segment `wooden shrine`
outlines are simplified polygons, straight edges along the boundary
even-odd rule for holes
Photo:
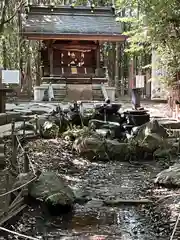
[[[106,7],[102,8],[61,6],[62,7],[44,6],[35,6],[31,5],[27,14],[27,17],[23,24],[22,33],[24,37],[30,40],[38,40],[42,42],[41,55],[41,83],[65,84],[67,85],[78,84],[77,88],[81,85],[86,85],[100,84],[108,81],[101,55],[100,48],[103,43],[108,41],[115,42],[125,41],[126,37],[122,35],[121,28],[121,24],[115,21],[115,16],[114,9],[110,7]]]
[[[45,44],[41,51],[41,59],[43,64],[42,71],[42,80],[48,79],[51,75],[53,83],[60,83],[63,81],[67,83],[75,84],[76,83],[80,83],[85,84],[94,82],[97,83],[105,81],[105,72],[103,68],[102,62],[100,62],[99,44],[98,42],[78,40],[59,40],[49,41],[47,40],[42,42]]]

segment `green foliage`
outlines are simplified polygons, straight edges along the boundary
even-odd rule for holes
[[[130,30],[125,32],[129,37],[128,41],[129,43],[128,48],[125,50],[132,56],[142,56],[147,53],[151,54],[152,48],[155,49],[160,58],[160,60],[157,67],[162,68],[166,71],[166,77],[162,79],[165,80],[170,86],[177,75],[175,74],[180,71],[180,10],[180,2],[176,0],[144,0],[140,4],[138,0],[130,1],[123,0],[119,0],[117,5],[126,9],[126,18],[117,20],[124,22],[130,26]]]
[[[156,50],[160,57],[159,67],[163,66],[167,74],[165,81],[168,80],[168,84],[171,84],[175,77],[176,73],[180,71],[180,11],[180,2],[177,0],[146,0],[139,2],[139,0],[116,0],[115,5],[119,16],[117,20],[125,23],[124,35],[125,34],[129,36],[125,51],[131,56],[140,57],[141,68],[150,63],[141,61],[148,55],[151,55],[152,47]],[[38,43],[34,41],[26,41],[22,40],[18,33],[18,13],[19,7],[24,5],[26,1],[16,0],[1,0],[0,5],[0,65],[10,69],[15,69],[23,67],[23,69],[27,74],[31,74],[32,80],[39,71],[36,62],[38,50]],[[69,2],[65,0],[64,1],[60,0],[34,0],[30,3],[35,4],[39,3],[44,4],[51,4],[55,5],[69,4]],[[96,6],[106,6],[111,4],[111,1],[107,0],[95,1],[92,2]],[[88,1],[84,0],[77,0],[74,5],[86,5]],[[28,70],[28,63],[32,67]]]
[[[76,126],[72,126],[74,127],[69,127],[67,131],[62,134],[62,137],[66,138],[65,139],[74,141],[76,139],[80,137],[86,137],[91,136],[95,133],[89,129],[89,128],[85,126],[83,128]]]

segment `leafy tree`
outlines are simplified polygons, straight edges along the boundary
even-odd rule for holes
[[[166,77],[165,79],[170,86],[179,74],[177,74],[180,70],[180,2],[177,0],[145,0],[139,3],[139,0],[129,1],[123,0],[119,0],[118,5],[122,7],[129,9],[129,15],[125,18],[120,20],[123,21],[130,25],[130,31],[126,32],[127,35],[129,35],[129,43],[127,51],[132,55],[139,56],[143,56],[148,53],[151,54],[152,48],[156,50],[159,55],[160,59],[159,64],[159,68],[163,67],[166,73]]]

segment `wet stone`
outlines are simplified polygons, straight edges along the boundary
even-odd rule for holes
[[[160,184],[164,185],[168,187],[173,186],[179,187],[180,185],[180,164],[174,164],[173,166],[169,167],[169,168],[164,170],[157,175],[155,181],[153,181],[157,184]]]
[[[92,200],[88,202],[85,206],[85,208],[98,208],[102,207],[104,203],[103,202],[102,200],[98,199],[92,199]]]

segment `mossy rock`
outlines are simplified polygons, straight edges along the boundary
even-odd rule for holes
[[[37,181],[32,184],[30,189],[29,192],[30,196],[38,200],[50,203],[53,205],[66,205],[70,206],[74,203],[75,197],[73,192],[69,186],[65,184],[64,180],[56,173],[54,172],[46,172],[41,174]]]

